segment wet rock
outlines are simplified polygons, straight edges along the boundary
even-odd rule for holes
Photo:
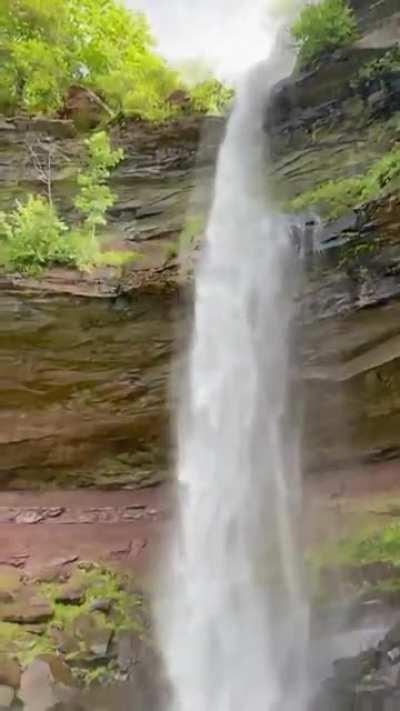
[[[15,689],[19,688],[21,676],[21,669],[18,661],[9,657],[4,654],[0,655],[0,685],[8,687]]]
[[[397,648],[400,648],[400,619],[388,632],[382,641],[379,645],[379,650],[386,654],[391,651]]]
[[[106,626],[104,618],[100,613],[92,613],[90,614],[83,614],[74,620],[72,627],[73,633],[81,642],[85,650],[96,657],[106,657],[112,637],[113,631],[110,627]]]
[[[90,605],[90,610],[93,611],[104,612],[102,613],[108,614],[110,611],[112,606],[112,602],[111,600],[107,598],[102,598],[104,599],[97,599],[92,601]]]
[[[72,580],[70,582],[60,588],[56,595],[56,601],[64,604],[79,605],[83,603],[85,599],[86,589],[87,591],[87,585],[82,583],[77,583]]]
[[[71,654],[76,655],[80,650],[79,642],[72,634],[67,631],[61,630],[56,627],[51,627],[48,633],[50,638],[55,645],[57,649],[61,654],[65,655],[69,655]]]
[[[15,690],[13,687],[2,685],[0,685],[0,709],[6,709],[11,707],[15,697]]]
[[[100,628],[88,634],[84,640],[85,644],[90,652],[95,656],[103,658],[106,657],[112,637],[113,633],[112,629],[106,628],[100,629]]]
[[[55,707],[61,703],[67,703],[73,700],[76,695],[76,691],[72,674],[67,665],[58,657],[51,655],[43,655],[30,664],[21,677],[21,686],[18,694],[19,698],[24,704],[25,711],[47,711]]]
[[[152,647],[141,639],[134,632],[122,632],[117,635],[115,642],[117,661],[119,669],[123,673],[128,673],[136,664],[142,664],[148,667],[158,668],[159,661]]]
[[[10,592],[6,591],[0,590],[0,605],[5,603],[9,603],[13,602],[14,598],[14,594]]]
[[[371,682],[365,682],[356,689],[354,711],[388,711],[388,704],[390,704],[393,699],[393,691],[386,686],[386,684],[377,682],[369,681]]]
[[[51,619],[54,613],[53,609],[47,600],[37,597],[29,597],[31,598],[18,600],[10,604],[6,605],[0,606],[0,619],[5,622],[11,622],[21,624],[31,624],[45,622]]]
[[[15,520],[17,524],[37,524],[45,519],[45,515],[42,511],[35,509],[30,510],[23,510],[18,513]]]
[[[394,664],[398,663],[400,659],[400,647],[396,647],[387,652],[387,656],[391,663]]]
[[[355,657],[343,658],[334,662],[334,670],[335,680],[340,684],[350,684],[358,682],[367,674],[376,669],[379,663],[380,656],[378,651],[373,649],[362,653]]]

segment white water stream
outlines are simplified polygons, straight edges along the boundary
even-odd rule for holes
[[[269,90],[291,67],[278,52],[268,63],[254,68],[240,87],[219,157],[214,200],[207,231],[207,241],[196,281],[195,318],[186,389],[181,408],[178,469],[179,511],[172,556],[168,559],[166,587],[158,612],[160,643],[173,692],[172,711],[302,711],[306,695],[307,606],[304,593],[296,523],[299,501],[299,447],[289,399],[289,341],[292,315],[293,255],[286,224],[267,200],[265,135],[262,127]]]

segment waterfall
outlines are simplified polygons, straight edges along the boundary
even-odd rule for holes
[[[179,424],[177,476],[178,506],[176,530],[165,572],[166,584],[157,611],[160,644],[172,690],[171,711],[302,711],[306,692],[304,661],[307,643],[307,611],[297,527],[300,488],[299,447],[289,389],[289,348],[292,313],[292,291],[295,280],[294,259],[285,219],[276,212],[268,197],[265,137],[263,122],[269,90],[289,70],[278,51],[268,63],[253,68],[239,89],[218,160],[214,201],[209,219],[206,242],[197,275],[195,294],[195,321]]]

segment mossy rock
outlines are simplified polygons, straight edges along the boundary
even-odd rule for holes
[[[112,638],[127,631],[139,639],[147,639],[147,615],[143,598],[131,575],[88,562],[83,568],[75,567],[68,583],[25,583],[14,602],[0,606],[0,647],[0,681],[1,677],[1,658],[9,663],[14,657],[23,668],[42,655],[59,654],[71,668],[77,680],[85,685],[112,678],[115,673],[114,659],[117,653],[115,645],[111,646]],[[73,592],[80,591],[71,604],[70,596],[66,594],[66,586]],[[39,612],[44,624],[37,624]]]

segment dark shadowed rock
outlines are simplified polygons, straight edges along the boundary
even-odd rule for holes
[[[76,127],[84,130],[96,128],[100,124],[110,120],[113,116],[112,112],[102,99],[92,91],[86,87],[75,85],[69,88],[64,98],[64,105],[60,113],[65,118],[71,120]]]

